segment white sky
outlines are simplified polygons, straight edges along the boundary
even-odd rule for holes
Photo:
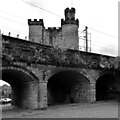
[[[104,54],[112,55],[116,56],[118,52],[118,1],[120,0],[0,0],[0,28],[2,33],[4,34],[8,34],[8,32],[11,32],[11,36],[17,36],[17,34],[19,34],[21,39],[26,37],[24,36],[28,36],[28,28],[27,19],[44,19],[44,23],[46,28],[49,27],[60,27],[61,25],[61,19],[64,18],[64,9],[67,7],[71,7],[71,6],[76,8],[76,16],[79,20],[79,31],[83,31],[85,28],[85,26],[88,26],[88,32],[91,33],[92,47],[92,52]],[[25,3],[25,1],[39,7],[40,8],[33,7],[32,5]],[[44,9],[53,13],[55,14],[52,14],[41,9]]]
[[[0,81],[0,86],[3,86],[1,85],[6,84],[10,86],[10,84],[8,84],[8,83],[1,80]]]
[[[46,28],[49,27],[60,27],[61,25],[61,20],[64,16],[64,10],[66,7],[70,7],[72,6],[76,8],[76,17],[77,19],[78,17],[80,26],[79,27],[79,31],[83,31],[85,28],[85,26],[88,26],[88,32],[91,33],[92,47],[92,52],[95,52],[103,54],[113,55],[117,55],[118,49],[118,37],[117,39],[118,33],[118,0],[1,0],[0,5],[0,28],[4,34],[8,34],[8,32],[11,32],[11,36],[17,36],[17,34],[19,34],[21,39],[26,37],[24,36],[28,36],[28,28],[27,19],[44,19],[44,23]],[[39,8],[33,7],[32,5],[25,3],[25,1],[30,3],[36,6],[41,7]],[[50,13],[40,9],[41,8],[42,8],[51,12],[55,13],[53,14]],[[54,15],[54,14],[57,14],[58,15]]]

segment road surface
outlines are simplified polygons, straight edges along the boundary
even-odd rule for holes
[[[113,101],[103,101],[101,102],[97,102],[92,104],[88,103],[83,103],[69,104],[59,105],[49,106],[49,108],[45,110],[30,110],[20,109],[13,107],[13,108],[9,106],[3,106],[2,117],[5,118],[118,118],[119,108],[119,104],[117,102]]]

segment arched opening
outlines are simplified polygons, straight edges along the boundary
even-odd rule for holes
[[[11,85],[12,92],[11,96],[12,100],[12,105],[15,106],[19,107],[20,108],[37,108],[37,103],[38,97],[37,99],[38,95],[37,93],[38,89],[37,84],[37,80],[33,79],[33,77],[22,70],[21,70],[17,68],[17,69],[10,68],[8,69],[3,69],[2,72],[2,79],[7,82]]]
[[[116,91],[118,100],[120,103],[120,71],[116,71],[115,75],[116,75],[117,82],[116,87]]]
[[[87,102],[89,98],[89,91],[90,87],[89,84],[90,86],[88,79],[86,77],[79,73],[74,71],[63,71],[61,72],[60,72],[52,76],[48,81],[47,90],[48,88],[48,105],[59,104],[72,103]]]
[[[0,80],[0,104],[3,105],[11,106],[12,99],[11,98],[11,88],[10,84],[2,80]]]
[[[108,73],[103,75],[97,80],[96,85],[96,99],[97,101],[106,100],[115,100],[117,97],[117,89],[116,91],[117,85],[117,80],[114,74],[112,73]]]

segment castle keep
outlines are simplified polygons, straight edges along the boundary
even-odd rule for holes
[[[34,19],[33,22],[30,18],[28,21],[29,29],[29,40],[31,41],[45,45],[49,45],[55,47],[55,48],[68,49],[78,50],[79,48],[78,30],[79,24],[79,20],[77,19],[75,19],[75,8],[70,8],[72,9],[66,8],[64,12],[65,18],[66,19],[61,19],[61,27],[59,28],[54,27],[50,27],[47,29],[45,28],[43,19],[38,19],[40,20]]]

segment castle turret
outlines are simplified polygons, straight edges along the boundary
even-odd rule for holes
[[[72,49],[78,50],[79,48],[79,43],[78,34],[79,20],[77,19],[75,19],[75,8],[70,8],[72,9],[66,8],[64,12],[65,17],[65,21],[64,19],[61,19],[62,34],[62,42],[63,48]]]
[[[75,21],[75,8],[70,8],[72,9],[66,8],[64,12],[65,18],[65,20],[62,19],[61,21],[61,25],[68,24],[75,24],[79,26],[79,20],[77,18]]]
[[[39,43],[43,43],[43,38],[44,24],[43,19],[38,19],[40,20],[34,19],[33,21],[30,19],[28,19],[29,31],[29,40],[33,42]]]

